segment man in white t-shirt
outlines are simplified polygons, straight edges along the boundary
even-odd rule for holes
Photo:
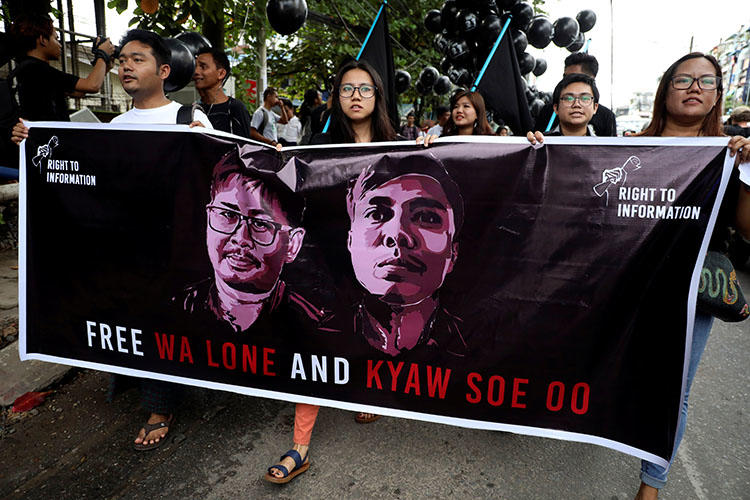
[[[267,87],[263,94],[264,101],[262,106],[253,113],[251,121],[250,136],[251,139],[271,145],[276,146],[278,142],[278,138],[277,123],[285,125],[288,121],[288,115],[282,103],[278,97],[277,91],[272,87]],[[277,114],[270,109],[279,104],[281,115]]]
[[[438,123],[432,127],[427,131],[427,135],[432,135],[439,136],[443,133],[443,129],[450,117],[450,109],[445,106],[439,106],[436,111]]]
[[[287,123],[278,125],[278,137],[283,146],[290,146],[297,145],[300,140],[302,129],[302,125],[299,119],[294,112],[294,106],[291,100],[285,98],[281,100],[289,118]]]

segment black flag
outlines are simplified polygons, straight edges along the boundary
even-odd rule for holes
[[[400,121],[397,109],[397,101],[395,89],[394,67],[392,50],[387,19],[387,6],[384,2],[372,27],[357,59],[366,61],[374,67],[383,81],[384,91],[388,113],[395,127],[397,127]]]
[[[506,32],[491,60],[477,88],[484,98],[488,107],[500,116],[516,135],[523,135],[532,128],[533,124],[525,94],[522,79],[515,51],[513,47],[511,37]]]

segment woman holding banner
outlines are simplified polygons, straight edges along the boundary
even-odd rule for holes
[[[460,90],[453,95],[450,100],[451,116],[446,125],[441,137],[457,135],[494,135],[486,117],[486,108],[484,100],[480,93],[466,90]]]
[[[313,135],[310,145],[349,143],[361,143],[391,141],[399,139],[388,116],[381,78],[371,65],[364,61],[353,60],[343,65],[339,70],[334,82],[332,100],[330,132]],[[279,483],[286,483],[309,468],[308,450],[313,429],[320,406],[298,403],[295,408],[294,447],[282,456],[279,463],[269,468],[265,478],[268,482]],[[367,413],[360,413],[355,417],[358,423],[368,423],[378,419],[379,415]]]
[[[662,77],[655,96],[652,120],[640,136],[677,137],[722,136],[721,110],[723,98],[722,73],[720,65],[713,56],[695,52],[684,56],[671,65]],[[741,184],[735,172],[729,185],[721,207],[709,248],[714,248],[722,243],[726,235],[725,230],[728,225],[735,225],[746,239],[750,238],[750,188]],[[712,316],[696,311],[685,393],[670,467],[684,432],[687,415],[689,391],[714,320]],[[657,500],[659,490],[665,486],[669,470],[643,459],[640,476],[641,484],[635,500]],[[737,157],[736,164],[750,160],[750,139],[736,136],[729,140],[730,155]]]

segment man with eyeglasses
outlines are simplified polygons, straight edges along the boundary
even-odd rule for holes
[[[594,128],[589,123],[598,109],[599,93],[593,78],[587,75],[574,73],[565,76],[558,84],[553,93],[553,108],[559,119],[559,124],[545,135],[551,136],[595,136]],[[532,145],[543,142],[543,134],[538,131],[533,134],[530,130],[527,134],[527,138]]]
[[[276,316],[286,320],[291,308],[315,323],[323,321],[327,314],[296,293],[290,292],[280,278],[284,265],[294,261],[302,248],[305,232],[301,225],[305,200],[295,192],[296,175],[293,162],[277,172],[278,162],[274,152],[258,151],[254,146],[242,146],[226,154],[214,168],[210,201],[207,206],[206,242],[209,259],[213,268],[213,277],[188,287],[181,299],[182,308],[192,314],[207,314],[226,322],[234,332],[245,332],[262,317]]]

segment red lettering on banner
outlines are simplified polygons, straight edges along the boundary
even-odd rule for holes
[[[257,351],[256,346],[253,345],[251,351],[249,346],[243,343],[242,356],[242,362],[243,372],[247,372],[249,367],[252,374],[256,374],[257,370]]]
[[[394,393],[397,389],[397,379],[400,372],[405,362],[399,362],[395,370],[392,361],[387,361],[388,366],[392,377],[391,389]]]
[[[193,359],[189,343],[186,336],[182,336],[181,339],[180,352],[180,356],[179,361],[184,362],[186,358],[190,364],[193,364]]]
[[[273,361],[269,359],[269,355],[275,354],[275,350],[268,348],[263,348],[263,375],[270,376],[276,376],[276,373],[270,371],[270,367],[274,365]]]
[[[548,410],[553,411],[558,411],[563,408],[564,400],[564,394],[565,390],[563,382],[558,381],[553,381],[549,386],[547,392],[547,400],[546,404]],[[556,403],[553,403],[553,396],[556,389],[558,391],[557,399]]]
[[[236,349],[233,343],[226,342],[222,347],[222,353],[223,361],[225,368],[232,370],[236,369]]]
[[[488,384],[488,390],[487,399],[489,404],[493,406],[501,406],[504,400],[505,382],[503,377],[496,375],[490,377]],[[495,392],[494,386],[499,383],[498,397],[494,398],[493,396]]]
[[[528,379],[520,379],[514,378],[513,388],[513,392],[511,404],[512,408],[526,408],[526,404],[518,401],[518,398],[526,395],[526,392],[520,391],[520,385],[523,384],[525,385],[529,383]]]
[[[211,348],[211,342],[210,340],[206,340],[207,350],[207,364],[212,367],[218,368],[219,364],[215,362],[214,363],[212,359]]]
[[[420,386],[418,370],[418,365],[413,363],[412,362],[409,372],[407,380],[404,391],[407,395],[412,387],[415,391],[415,393],[418,397],[420,394]],[[394,384],[395,387],[395,381]]]
[[[474,394],[473,396],[469,393],[466,394],[466,400],[470,403],[475,404],[480,402],[482,398],[480,389],[475,385],[475,380],[480,383],[482,380],[481,374],[474,372],[468,374],[467,379],[467,384]]]
[[[585,414],[588,410],[590,390],[590,388],[588,384],[580,382],[573,387],[571,403],[571,408],[573,412],[579,415]],[[583,393],[581,397],[582,399],[581,406],[576,406],[579,398],[579,391]]]
[[[382,385],[379,374],[378,372],[384,361],[378,361],[373,367],[373,361],[368,359],[367,372],[367,387],[372,389],[372,384],[373,380],[374,380],[378,389],[382,390]]]
[[[434,398],[436,389],[438,390],[439,398],[444,399],[450,377],[451,369],[447,369],[443,378],[441,374],[442,370],[439,366],[435,370],[434,378],[431,370],[433,370],[432,366],[428,365],[427,368],[427,376],[428,392],[429,396]]]
[[[171,334],[167,336],[166,334],[161,334],[157,332],[154,332],[156,340],[157,347],[161,360],[166,358],[171,361],[173,359],[174,347],[174,335]]]

